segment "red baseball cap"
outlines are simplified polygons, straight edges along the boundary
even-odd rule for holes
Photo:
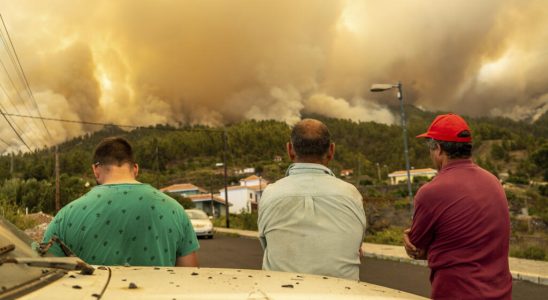
[[[458,115],[449,113],[450,114],[439,115],[436,117],[429,127],[427,132],[416,136],[418,138],[430,138],[441,141],[456,142],[463,142],[467,143],[472,141],[471,132],[470,128],[464,119]]]

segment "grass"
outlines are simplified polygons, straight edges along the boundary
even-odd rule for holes
[[[403,238],[402,238],[404,228],[395,226],[391,226],[386,229],[382,231],[378,231],[372,234],[366,234],[364,241],[369,243],[382,244],[394,245],[403,246]]]
[[[230,218],[229,220],[230,224],[230,228],[236,229],[247,230],[251,230],[255,231],[258,230],[257,221],[258,215],[256,211],[251,213],[242,213],[238,215],[234,214],[230,214]],[[212,221],[215,227],[225,227],[226,221],[225,217],[223,216]]]
[[[25,217],[25,215],[19,212],[19,210],[16,206],[5,203],[1,205],[1,212],[3,217],[14,225],[18,228],[22,230],[26,230],[27,229],[32,228],[36,225],[35,221]]]

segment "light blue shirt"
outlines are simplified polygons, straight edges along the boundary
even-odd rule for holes
[[[354,186],[335,177],[331,170],[321,164],[303,163],[294,163],[287,169],[286,177],[267,187],[264,191],[259,203],[258,223],[260,240],[264,250],[263,269],[268,270],[314,274],[359,280],[359,248],[363,240],[366,224],[366,220],[361,195]]]

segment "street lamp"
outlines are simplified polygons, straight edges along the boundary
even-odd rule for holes
[[[370,91],[373,92],[382,92],[390,89],[397,88],[398,92],[397,93],[397,97],[400,103],[401,117],[401,123],[403,130],[404,152],[405,159],[406,163],[407,181],[409,199],[412,212],[413,210],[413,194],[411,186],[410,166],[408,150],[407,131],[405,119],[405,114],[403,104],[403,98],[402,85],[400,81],[396,84],[372,84]]]

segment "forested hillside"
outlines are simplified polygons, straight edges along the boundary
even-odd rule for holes
[[[222,186],[221,169],[214,166],[223,160],[223,128],[213,128],[205,126],[186,126],[178,128],[166,124],[126,131],[111,126],[59,144],[61,179],[61,200],[64,205],[87,191],[94,183],[90,168],[92,148],[104,137],[116,135],[124,136],[133,143],[141,172],[140,180],[159,187],[176,182],[192,182],[207,189],[216,190]],[[467,118],[474,133],[474,147],[481,150],[476,159],[483,166],[497,175],[506,175],[505,180],[521,184],[548,180],[548,118],[545,114],[534,123],[518,122],[503,118]],[[341,169],[354,169],[354,176],[350,181],[359,185],[383,184],[388,172],[404,169],[402,130],[400,124],[388,125],[371,122],[358,123],[347,120],[310,116],[323,120],[328,126],[337,145],[336,158],[331,166],[337,175]],[[263,177],[272,181],[282,177],[289,163],[285,153],[285,144],[289,137],[290,127],[284,123],[276,121],[255,121],[251,120],[227,125],[229,181],[236,182],[240,177],[234,171],[253,166]],[[30,211],[41,211],[52,212],[54,200],[54,149],[50,148],[34,152],[0,156],[0,202],[7,211],[17,208],[28,207]],[[413,138],[418,134],[424,132],[436,114],[420,110],[412,106],[407,106],[409,138],[409,153],[411,165],[416,168],[431,167],[427,149],[422,140]],[[377,179],[379,169],[381,174],[381,182]],[[281,157],[282,161],[275,161],[275,157]]]

